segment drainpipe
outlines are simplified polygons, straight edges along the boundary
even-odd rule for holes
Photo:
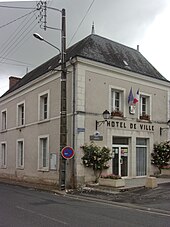
[[[76,109],[76,103],[75,98],[76,94],[75,83],[75,76],[76,68],[75,64],[76,60],[75,58],[70,58],[69,63],[70,61],[70,63],[73,67],[73,81],[72,85],[73,89],[73,107],[72,112],[73,118],[72,125],[73,123],[72,132],[72,136],[73,134],[72,141],[72,146],[75,151],[75,127],[76,129],[75,125]],[[75,180],[75,157],[73,157],[72,160],[72,185],[74,189],[76,185],[74,184],[76,183]]]

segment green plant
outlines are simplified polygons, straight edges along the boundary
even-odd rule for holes
[[[96,176],[95,182],[98,182],[98,180],[103,170],[109,168],[108,162],[111,158],[111,150],[107,147],[106,146],[102,147],[97,145],[93,142],[92,141],[89,145],[87,144],[81,147],[83,149],[84,153],[83,157],[82,158],[83,163],[85,167],[92,168],[94,172],[95,178]]]
[[[152,158],[151,163],[159,169],[159,170],[161,174],[161,169],[168,165],[168,163],[170,159],[170,141],[165,141],[167,142],[162,142],[159,144],[154,144],[153,154],[152,152],[151,154]]]

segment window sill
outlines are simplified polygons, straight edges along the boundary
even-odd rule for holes
[[[39,172],[49,172],[49,169],[45,169],[41,168],[43,169],[38,169]]]
[[[17,167],[17,170],[24,170],[24,167]]]
[[[148,123],[152,123],[152,121],[151,120],[141,119],[136,120],[139,122]]]

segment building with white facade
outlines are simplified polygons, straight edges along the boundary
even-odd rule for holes
[[[131,178],[144,177],[153,174],[154,169],[151,164],[151,154],[154,142],[155,144],[167,139],[168,133],[166,129],[169,118],[169,93],[170,85],[169,81],[160,74],[143,56],[139,51],[120,44],[94,34],[93,33],[71,47],[67,49],[66,60],[67,58],[67,145],[73,147],[75,154],[74,159],[66,161],[66,186],[79,185],[94,179],[93,172],[83,166],[81,158],[83,153],[81,149],[82,145],[93,140],[100,145],[106,145],[112,149],[113,158],[110,162],[110,167],[108,171],[126,178]],[[60,140],[60,54],[46,62],[27,74],[20,80],[15,81],[15,78],[11,77],[11,85],[9,89],[0,99],[0,111],[1,115],[0,136],[0,177],[36,182],[52,183],[59,184]],[[110,111],[111,117],[107,121],[103,122],[102,112],[106,110]],[[138,98],[136,104],[132,103],[130,92]],[[96,123],[100,136],[100,140],[94,136],[96,129]]]

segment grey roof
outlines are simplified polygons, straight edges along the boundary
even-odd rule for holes
[[[94,34],[91,34],[67,49],[66,54],[66,60],[68,61],[71,57],[75,57],[77,56],[109,65],[119,68],[137,73],[160,80],[164,81],[169,82],[166,78],[161,75],[147,60],[140,52],[136,50],[121,44]],[[4,96],[15,90],[28,83],[59,66],[60,55],[57,55],[43,64],[36,68],[32,71],[28,73],[14,86],[6,92],[3,96]]]

